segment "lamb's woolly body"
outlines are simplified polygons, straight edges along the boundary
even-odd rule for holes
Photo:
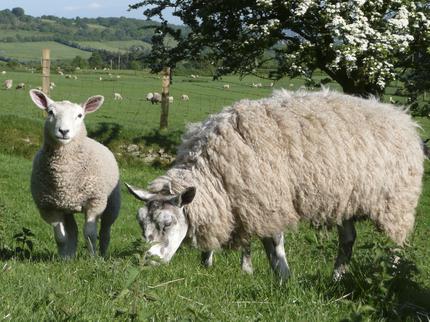
[[[213,116],[203,123],[195,126],[187,132],[179,149],[175,166],[164,176],[157,179],[149,186],[152,191],[160,190],[166,180],[171,182],[173,192],[177,193],[186,187],[195,186],[198,192],[192,203],[186,206],[190,226],[189,235],[201,249],[210,250],[226,245],[240,245],[252,235],[269,236],[294,226],[302,219],[307,219],[317,225],[340,224],[343,220],[355,217],[368,217],[398,244],[402,244],[413,227],[415,210],[421,190],[424,156],[415,124],[405,112],[389,105],[324,90],[316,93],[277,91],[272,97],[255,101],[243,100]]]
[[[33,169],[31,181],[31,190],[35,201],[39,209],[57,209],[71,213],[83,211],[90,202],[92,207],[105,207],[108,198],[119,184],[119,171],[113,154],[103,145],[87,137],[86,129],[83,125],[80,132],[68,145],[56,145],[45,130],[44,145],[38,152],[33,162]],[[115,200],[114,204],[119,204],[119,200]]]

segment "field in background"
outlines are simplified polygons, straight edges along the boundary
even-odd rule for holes
[[[22,61],[40,61],[40,54],[43,48],[51,48],[51,60],[66,59],[74,59],[77,55],[87,59],[91,56],[91,52],[85,51],[67,46],[53,41],[46,41],[44,42],[22,42],[0,43],[0,56],[5,57],[16,59]]]
[[[82,47],[87,48],[106,50],[111,52],[115,52],[126,53],[130,47],[134,46],[139,47],[146,49],[150,49],[152,47],[149,43],[138,40],[127,40],[123,41],[105,41],[101,42],[95,41],[80,41],[78,42]]]
[[[80,231],[79,254],[76,260],[65,262],[57,258],[51,228],[40,219],[29,192],[31,160],[41,141],[43,113],[32,104],[26,90],[0,90],[0,223],[0,286],[0,319],[15,320],[163,320],[270,321],[290,320],[295,321],[428,320],[430,315],[430,274],[428,233],[430,228],[430,168],[427,161],[423,194],[417,212],[417,225],[408,247],[400,253],[402,259],[394,273],[389,250],[396,247],[365,221],[357,225],[358,236],[350,274],[338,286],[331,281],[331,273],[337,246],[336,231],[316,231],[303,223],[296,232],[286,232],[285,248],[293,276],[285,285],[279,285],[271,274],[263,251],[257,240],[253,243],[254,276],[241,274],[238,251],[223,251],[216,254],[214,267],[206,270],[199,265],[199,251],[186,246],[180,249],[170,264],[154,268],[142,267],[139,263],[141,252],[140,232],[134,216],[140,204],[123,189],[123,204],[120,217],[113,227],[109,259],[88,258],[82,238],[82,215],[78,214]],[[174,76],[171,92],[175,99],[170,109],[169,131],[158,132],[160,108],[145,101],[146,92],[161,91],[161,80],[155,75],[133,72],[112,72],[112,78],[106,73],[77,73],[78,80],[68,79],[53,74],[52,80],[57,85],[51,96],[55,99],[82,102],[91,95],[102,94],[107,98],[104,106],[97,112],[87,116],[86,121],[90,136],[109,146],[117,156],[123,181],[142,186],[165,171],[167,165],[159,161],[145,162],[145,154],[162,149],[172,155],[188,122],[200,121],[241,98],[259,98],[269,95],[273,89],[267,86],[269,82],[250,77],[241,81],[235,76],[224,77],[221,81],[213,81],[208,77],[193,79],[187,76]],[[9,78],[32,87],[40,86],[41,78],[38,74],[9,72],[0,76],[0,81]],[[298,89],[304,81],[285,79],[275,84],[274,88]],[[425,137],[430,136],[430,120],[419,119]],[[136,144],[142,155],[136,156],[127,152],[131,144]],[[122,93],[123,101],[113,101],[113,92]],[[191,100],[184,102],[179,100],[180,94],[187,94]],[[253,82],[262,82],[263,88],[250,87]],[[230,84],[230,90],[223,90],[223,84]],[[35,236],[21,230],[27,227]],[[25,240],[33,242],[31,248]]]

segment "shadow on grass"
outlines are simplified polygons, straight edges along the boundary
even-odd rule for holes
[[[107,146],[115,140],[117,140],[119,137],[120,132],[122,128],[118,123],[106,122],[100,122],[102,123],[98,123],[96,128],[94,129],[90,129],[88,132],[89,137],[90,137]]]
[[[354,312],[340,321],[362,321],[370,319],[381,319],[389,321],[426,321],[430,319],[430,289],[419,284],[418,279],[419,271],[414,262],[405,258],[395,260],[396,256],[386,249],[377,251],[374,257],[367,255],[358,262],[353,261],[350,268],[350,272],[346,274],[343,280],[338,283],[334,283],[331,278],[320,274],[308,275],[305,283],[307,287],[314,288],[320,293],[324,293],[328,302],[333,303],[341,301],[348,301]]]
[[[4,248],[0,248],[0,261],[4,261],[13,260],[25,262],[52,262],[56,260],[56,255],[53,253],[48,251],[44,252],[23,252],[10,249],[6,247],[2,247]]]
[[[180,142],[182,133],[183,132],[178,130],[172,131],[161,131],[157,129],[150,132],[142,136],[137,137],[133,138],[132,143],[137,144],[143,142],[147,145],[155,145],[160,147],[164,149],[166,153],[172,154],[176,154],[176,148]]]

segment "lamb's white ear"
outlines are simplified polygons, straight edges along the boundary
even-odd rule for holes
[[[35,105],[41,109],[46,110],[49,104],[53,102],[48,96],[41,91],[34,89],[33,89],[29,91],[30,96]]]
[[[134,187],[126,183],[125,183],[130,193],[136,197],[138,199],[146,202],[152,197],[156,195],[151,193],[136,187]]]
[[[104,101],[104,97],[100,95],[96,95],[89,98],[88,99],[82,106],[84,109],[86,114],[94,112],[98,109],[100,108]]]

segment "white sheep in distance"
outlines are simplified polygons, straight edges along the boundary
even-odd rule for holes
[[[13,86],[13,80],[9,79],[8,79],[4,81],[3,84],[4,88],[7,90],[11,89]]]
[[[181,96],[181,100],[184,101],[188,101],[189,100],[189,96],[186,94],[182,94]]]
[[[230,89],[230,85],[228,84],[224,84],[223,87],[223,89]]]
[[[25,89],[25,83],[21,83],[23,82],[20,83],[19,82],[15,88],[17,90],[21,89]]]
[[[2,73],[2,75],[5,75],[7,72],[3,70]]]
[[[341,279],[351,258],[355,235],[354,221],[361,219],[369,219],[396,243],[402,245],[414,226],[415,210],[421,191],[424,155],[416,124],[406,112],[391,105],[325,90],[318,92],[274,91],[273,97],[257,100],[242,100],[190,129],[183,137],[174,166],[164,175],[152,181],[147,191],[128,185],[129,190],[135,197],[146,202],[146,207],[139,208],[138,217],[144,236],[151,244],[148,254],[160,257],[162,261],[169,262],[186,236],[190,238],[193,244],[208,253],[221,247],[248,247],[252,236],[257,236],[261,239],[273,270],[283,279],[290,275],[285,255],[282,232],[287,228],[295,228],[300,220],[306,220],[317,226],[338,226],[339,246],[333,278]]]
[[[174,102],[174,97],[173,96],[169,96],[168,99],[168,101],[170,104]]]
[[[123,100],[123,98],[121,94],[119,93],[114,93],[114,100]]]
[[[84,123],[84,117],[88,114],[96,111],[102,104],[104,100],[103,96],[93,96],[81,105],[67,101],[55,102],[42,92],[34,89],[29,91],[32,99],[36,106],[47,112],[44,129],[44,136],[43,145],[34,158],[31,180],[31,190],[33,198],[43,219],[53,227],[55,239],[58,247],[58,252],[61,257],[68,258],[75,256],[77,245],[77,228],[73,213],[81,212],[85,213],[84,235],[90,254],[95,254],[97,235],[97,221],[101,218],[100,239],[100,254],[104,256],[107,251],[110,239],[110,229],[119,212],[120,203],[119,171],[114,155],[106,147],[94,140],[87,137],[87,133]]]
[[[148,93],[146,97],[146,100],[151,101],[152,104],[156,103],[160,103],[162,99],[161,94],[156,92],[152,93]]]

